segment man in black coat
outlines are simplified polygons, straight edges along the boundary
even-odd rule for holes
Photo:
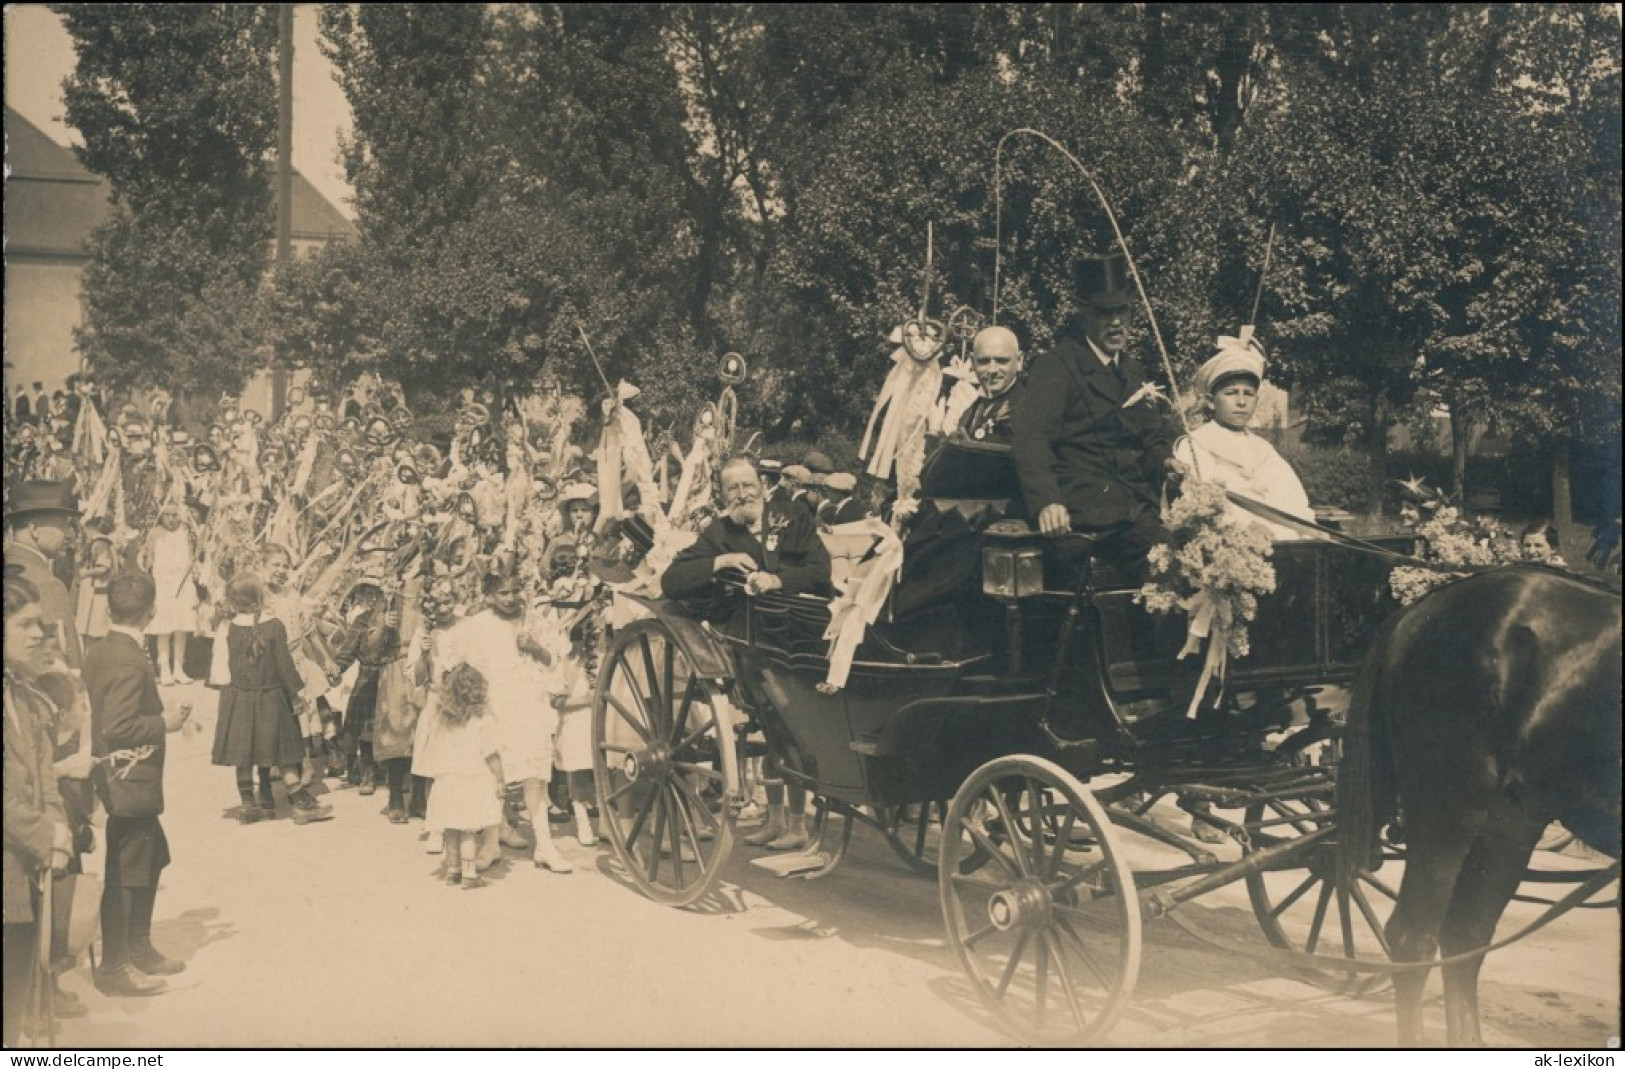
[[[719,474],[725,511],[705,529],[695,543],[678,554],[661,577],[665,597],[687,601],[697,617],[722,625],[731,621],[744,602],[740,589],[717,582],[718,574],[731,570],[745,576],[745,593],[756,594],[779,590],[788,594],[825,592],[829,586],[832,562],[817,532],[813,514],[798,501],[764,500],[764,488],[754,463],[742,456],[727,460]]]
[[[1095,535],[1094,555],[1136,571],[1142,568],[1149,547],[1168,538],[1159,521],[1160,490],[1165,473],[1180,468],[1171,455],[1175,437],[1167,409],[1138,364],[1127,352],[1132,293],[1122,255],[1080,259],[1075,270],[1081,308],[1079,319],[1083,340],[1066,337],[1034,361],[1012,411],[1013,447],[1026,509],[1044,535],[1077,531]]]
[[[188,705],[167,713],[158,692],[154,671],[146,654],[143,630],[154,614],[155,586],[150,574],[129,570],[113,578],[108,589],[109,631],[86,654],[82,673],[91,709],[94,754],[100,757],[119,751],[151,747],[151,753],[121,773],[99,764],[95,781],[107,811],[105,884],[101,907],[103,955],[93,980],[104,994],[119,996],[155,995],[167,987],[161,977],[182,971],[184,964],[164,957],[151,943],[151,925],[160,871],[170,862],[169,846],[158,817],[164,810],[163,781],[166,733],[179,730],[191,712]]]

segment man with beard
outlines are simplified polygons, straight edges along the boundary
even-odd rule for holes
[[[830,590],[831,560],[818,534],[813,513],[798,500],[764,499],[763,483],[752,460],[738,455],[724,463],[719,476],[725,511],[702,532],[696,543],[679,553],[661,578],[664,596],[683,600],[698,618],[711,621],[724,630],[736,628],[745,597],[775,591],[788,594],[825,593]],[[777,766],[770,760],[764,773],[768,781],[768,819],[758,831],[744,838],[745,843],[783,851],[805,848],[810,840],[805,821],[805,790],[782,783]],[[723,572],[745,577],[743,587],[718,581]],[[785,469],[787,478],[797,466]]]
[[[725,511],[703,531],[695,543],[678,554],[661,578],[666,597],[686,601],[696,616],[725,627],[732,622],[743,603],[743,596],[778,591],[789,594],[825,592],[830,583],[831,563],[810,511],[797,501],[764,500],[763,484],[752,460],[738,455],[725,463],[719,475]],[[717,581],[724,571],[744,576],[743,588]]]
[[[1172,456],[1174,433],[1156,390],[1127,351],[1132,293],[1123,255],[1083,258],[1074,266],[1080,306],[1079,321],[1084,344],[1064,336],[1049,353],[1038,356],[1012,409],[1013,448],[1026,510],[1044,535],[1057,536],[1072,531],[1093,535],[1093,554],[1132,571],[1142,570],[1149,547],[1168,538],[1159,521],[1159,493],[1165,472],[1183,470]]]

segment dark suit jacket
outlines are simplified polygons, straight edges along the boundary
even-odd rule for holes
[[[764,537],[760,540],[750,531],[723,514],[703,530],[698,540],[675,557],[661,579],[664,597],[686,601],[697,618],[719,622],[730,618],[743,605],[743,593],[715,582],[713,565],[717,556],[739,551],[749,555],[761,569],[780,576],[783,594],[828,593],[832,564],[809,509],[800,502],[770,498],[764,507]]]
[[[128,636],[112,632],[91,646],[85,657],[83,676],[91,708],[94,754],[99,757],[114,751],[148,745],[156,747],[151,756],[135,765],[122,780],[104,775],[105,766],[97,765],[97,783],[109,815],[123,817],[147,817],[162,814],[164,807],[162,780],[165,752],[164,706],[158,692],[153,669],[144,649]]]
[[[1034,518],[1048,504],[1061,503],[1067,506],[1075,530],[1107,531],[1158,511],[1162,474],[1175,440],[1165,404],[1144,401],[1126,410],[1119,406],[1146,381],[1137,363],[1122,355],[1122,381],[1086,344],[1065,339],[1035,360],[1015,400],[1012,413],[1013,449],[1027,512]]]

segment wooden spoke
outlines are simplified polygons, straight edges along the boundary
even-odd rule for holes
[[[634,818],[626,839],[629,849],[635,848],[641,831],[644,827],[658,797],[658,791],[650,791],[648,797],[644,800]]]
[[[1032,875],[1027,857],[1015,839],[1019,832],[1002,792],[994,790],[989,792],[1011,843],[1019,875],[1024,877]]]
[[[661,693],[665,700],[669,702],[675,694],[675,644],[669,640],[664,643],[664,656]],[[672,735],[673,739],[680,734],[680,728],[674,728]]]
[[[1057,876],[1066,851],[1065,844],[1070,843],[1072,831],[1076,823],[1077,813],[1068,806],[1066,817],[1057,840],[1057,848],[1041,876],[1046,883]]]
[[[675,715],[673,728],[670,738],[674,748],[678,750],[683,748],[683,733],[686,728],[688,717],[694,703],[698,681],[697,677],[690,675],[683,698]]]
[[[667,812],[664,805],[658,804],[663,798],[663,792],[656,792],[652,797],[655,802],[655,818],[647,863],[647,877],[651,883],[657,883],[662,852],[662,843],[665,833]]]
[[[671,811],[670,797],[663,794],[661,801],[662,808],[666,812],[669,844],[675,881],[678,890],[680,891],[685,887],[681,835],[676,813]]]
[[[1282,914],[1302,897],[1319,879],[1317,875],[1311,874],[1286,897],[1270,911],[1269,915],[1273,918]]]
[[[1350,958],[1355,957],[1354,933],[1352,923],[1353,918],[1347,889],[1339,886],[1336,893],[1343,945],[1344,955]]]
[[[1332,884],[1328,881],[1323,881],[1318,898],[1304,953],[1313,954],[1317,945],[1327,909],[1333,890]]]
[[[650,641],[647,633],[640,636],[639,649],[645,674],[646,685],[649,691],[649,705],[651,709],[665,708],[666,695],[661,692]],[[666,719],[663,715],[660,720],[652,721],[651,726],[657,728]]]
[[[971,876],[958,873],[954,873],[949,877],[955,886],[964,887],[986,893],[990,895],[1005,889],[1007,885],[989,883]]]
[[[682,776],[674,777],[671,782],[674,788],[680,792],[688,802],[690,808],[704,818],[709,827],[713,832],[720,827],[720,823],[710,811],[709,807],[705,806]]]
[[[1052,895],[1058,896],[1064,892],[1075,888],[1088,880],[1092,879],[1108,866],[1108,861],[1103,859],[1074,873],[1058,883],[1046,886]]]
[[[723,772],[709,767],[689,762],[673,761],[671,766],[676,770],[693,775],[699,776],[717,783],[724,782],[725,778]]]
[[[1055,929],[1071,940],[1074,954],[1079,958],[1094,976],[1101,986],[1109,989],[1112,985],[1105,973],[1095,961],[1077,932],[1065,918],[1057,918]]]
[[[1372,874],[1366,873],[1360,875],[1360,881],[1369,885],[1390,900],[1397,903],[1398,894],[1393,888]]]
[[[965,830],[982,850],[990,855],[1006,872],[1013,879],[1019,878],[1021,874],[1005,855],[992,841],[985,831],[974,824],[967,823],[963,826]]]
[[[1042,1032],[1048,998],[1049,944],[1042,931],[1035,945],[1035,1011],[1034,1016],[1036,1029]]]
[[[1356,884],[1350,888],[1349,892],[1385,955],[1391,958],[1392,953],[1387,940],[1384,926],[1361,888]]]
[[[964,937],[964,943],[968,946],[973,946],[988,936],[994,933],[997,929],[991,922]]]
[[[653,740],[649,732],[626,708],[622,702],[612,694],[608,694],[604,697],[608,705],[635,731],[645,744],[652,744]],[[640,703],[642,699],[637,699]]]
[[[607,794],[605,800],[611,803],[617,801],[637,786],[639,781],[635,780],[629,780],[613,791]]]
[[[1059,937],[1047,930],[1042,934],[1056,967],[1057,976],[1060,981],[1063,993],[1074,1020],[1080,1027],[1086,1024],[1087,1020],[1079,1001],[1079,997],[1065,962],[1065,956],[1060,947]]]
[[[1006,964],[995,992],[996,998],[1003,998],[1018,968],[1023,954],[1029,942],[1029,933],[1024,931],[1019,936],[1016,944]]]

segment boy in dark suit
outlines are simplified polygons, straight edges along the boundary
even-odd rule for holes
[[[109,631],[84,657],[83,676],[92,713],[93,751],[98,757],[121,750],[152,746],[150,755],[134,764],[123,777],[114,777],[103,764],[97,767],[96,785],[107,810],[105,886],[101,906],[103,954],[93,980],[104,994],[116,996],[154,996],[167,988],[162,976],[181,972],[184,964],[164,957],[151,943],[150,930],[160,872],[170,861],[168,842],[158,818],[164,807],[162,783],[166,733],[179,730],[191,713],[190,705],[166,713],[145,647],[143,630],[153,617],[156,589],[150,574],[128,570],[114,577],[108,588]]]

